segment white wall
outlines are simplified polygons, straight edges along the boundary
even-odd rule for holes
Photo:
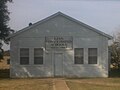
[[[11,39],[11,66],[10,73],[11,77],[53,77],[54,75],[54,53],[57,52],[61,52],[64,54],[63,67],[63,76],[76,77],[107,77],[108,75],[108,39],[105,37],[97,33],[92,31],[87,28],[82,26],[75,22],[69,20],[61,16],[58,16],[46,22],[41,24],[22,33],[12,38]],[[45,48],[45,36],[72,36],[73,38],[73,49],[71,50],[53,50],[55,49],[47,50]],[[28,65],[20,65],[19,61],[19,49],[24,47],[29,48],[30,50],[30,64]],[[34,65],[33,62],[34,58],[33,53],[34,48],[43,48],[44,50],[44,64],[42,65]],[[84,48],[84,61],[85,63],[81,65],[75,65],[74,62],[74,48]],[[98,64],[94,65],[89,65],[88,62],[88,48],[98,48]]]

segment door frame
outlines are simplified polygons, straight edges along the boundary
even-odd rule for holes
[[[54,77],[63,77],[63,66],[64,54],[63,52],[54,52],[53,57],[54,66],[53,64],[54,70]],[[55,73],[55,66],[56,68],[55,63],[55,54],[62,54],[62,72],[61,70],[62,74],[61,76],[57,76]]]

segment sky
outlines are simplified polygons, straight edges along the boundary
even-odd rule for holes
[[[13,3],[9,3],[8,6],[8,8],[10,12],[10,17],[9,26],[16,31],[18,31],[22,29],[23,28],[27,27],[30,22],[33,23],[37,22],[59,11],[76,19],[99,30],[111,35],[117,31],[119,31],[120,27],[120,1],[118,0],[13,0]],[[4,45],[4,47],[3,48],[7,50],[8,48],[9,50],[9,46]]]

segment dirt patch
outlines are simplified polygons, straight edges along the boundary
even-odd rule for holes
[[[65,80],[61,80],[57,79],[59,80],[56,79],[54,80],[52,81],[54,81],[55,89],[56,90],[69,90],[69,89],[66,84]]]

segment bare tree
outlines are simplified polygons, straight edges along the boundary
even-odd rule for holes
[[[113,68],[120,69],[120,32],[118,32],[114,37],[112,45],[110,45],[110,48],[109,46],[111,53],[111,64],[115,67]]]

